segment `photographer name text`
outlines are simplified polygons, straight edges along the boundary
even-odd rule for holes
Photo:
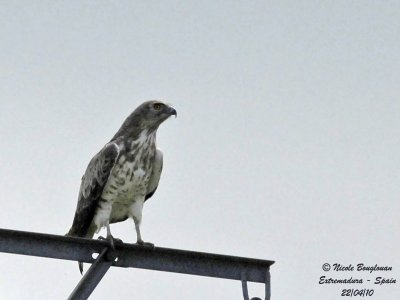
[[[373,296],[375,293],[375,287],[385,285],[395,285],[398,281],[390,275],[393,270],[393,266],[375,264],[369,265],[362,263],[344,265],[346,264],[334,263],[335,264],[324,263],[322,266],[322,270],[326,272],[335,272],[335,275],[329,276],[322,275],[319,279],[319,285],[365,285],[370,285],[368,289],[364,288],[358,289],[350,288],[341,290],[341,296],[347,296],[352,297],[356,296],[365,297]],[[352,275],[344,276],[339,276],[339,274],[345,274],[346,272],[351,273],[352,271]]]

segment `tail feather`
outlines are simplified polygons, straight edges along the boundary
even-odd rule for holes
[[[83,275],[83,262],[78,262],[78,264],[79,270],[81,275]],[[77,236],[75,235],[71,232],[71,228],[68,233],[65,234],[65,236],[71,236],[69,237]]]
[[[71,229],[64,235],[67,236],[74,237],[78,237],[89,238],[89,239],[93,238],[94,234],[96,230],[96,226],[92,223],[88,229],[86,233],[84,233],[76,232],[71,226]],[[83,274],[83,262],[78,262],[79,270],[81,274],[82,276]]]
[[[82,276],[83,274],[83,262],[78,262],[79,270],[81,274]]]

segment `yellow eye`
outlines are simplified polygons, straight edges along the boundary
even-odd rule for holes
[[[162,104],[160,103],[155,103],[153,106],[154,109],[156,110],[160,110],[162,106]]]

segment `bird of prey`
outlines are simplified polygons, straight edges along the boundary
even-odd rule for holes
[[[114,241],[110,229],[110,224],[123,221],[129,218],[133,218],[137,236],[137,245],[153,245],[144,242],[141,236],[140,227],[144,202],[154,194],[158,185],[163,165],[163,154],[156,146],[156,133],[160,124],[172,115],[178,116],[176,110],[167,104],[160,101],[147,101],[142,104],[131,113],[114,136],[91,160],[82,178],[76,210],[73,222],[67,236],[90,238],[103,227],[107,227],[107,239],[114,248]],[[82,262],[79,266],[82,274]]]

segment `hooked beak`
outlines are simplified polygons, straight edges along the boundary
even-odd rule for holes
[[[172,107],[169,108],[169,113],[171,116],[174,115],[176,119],[177,115],[177,111]]]

